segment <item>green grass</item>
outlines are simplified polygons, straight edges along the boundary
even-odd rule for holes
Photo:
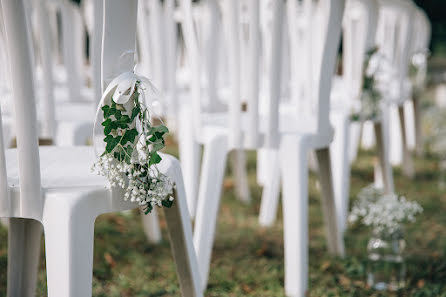
[[[412,296],[417,297],[446,296],[446,194],[438,189],[438,160],[428,153],[425,157],[416,159],[416,177],[413,181],[403,177],[399,169],[395,168],[395,187],[399,193],[417,201],[425,208],[415,224],[408,226],[406,235],[407,245],[407,287],[395,293],[374,291],[366,286],[365,279],[367,267],[366,245],[370,232],[363,228],[349,229],[345,236],[347,256],[343,259],[329,256],[326,251],[323,220],[320,204],[320,196],[316,186],[317,177],[311,174],[310,179],[310,263],[309,296],[320,297],[327,296]],[[245,296],[279,297],[284,296],[283,283],[283,228],[281,215],[273,228],[268,229],[259,227],[257,221],[261,190],[255,183],[255,153],[249,153],[249,175],[253,199],[250,205],[243,204],[235,198],[230,174],[225,178],[224,195],[219,214],[217,234],[214,247],[208,288],[205,295],[222,297]],[[98,217],[95,228],[93,286],[93,296],[110,297],[129,296],[181,296],[163,219],[161,223],[164,239],[160,245],[147,244],[142,228],[138,211]],[[359,190],[373,181],[373,170],[374,152],[362,150],[352,169],[351,184],[351,199],[355,197]],[[7,231],[3,226],[0,230],[0,296],[6,296],[7,244]],[[46,296],[46,284],[44,246],[42,242],[37,296]],[[171,146],[168,151],[175,154],[175,149]]]

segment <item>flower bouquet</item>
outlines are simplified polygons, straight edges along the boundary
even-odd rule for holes
[[[364,64],[363,81],[363,88],[358,110],[353,111],[350,117],[352,121],[364,121],[369,120],[374,121],[379,120],[381,113],[381,105],[382,99],[386,97],[390,87],[390,83],[394,75],[394,71],[389,62],[385,57],[378,52],[378,48],[374,48],[367,52]]]
[[[154,206],[163,207],[170,207],[173,202],[173,191],[174,185],[166,175],[159,171],[157,165],[162,159],[158,152],[166,146],[164,138],[168,131],[167,127],[163,124],[155,125],[150,112],[145,104],[148,99],[148,95],[157,95],[158,93],[148,79],[136,75],[132,72],[126,72],[115,78],[109,85],[104,93],[98,108],[94,132],[94,142],[96,154],[98,158],[93,166],[92,170],[107,178],[113,187],[120,187],[125,190],[124,199],[136,202],[145,207],[145,214],[150,213]]]
[[[370,186],[365,188],[360,192],[351,212],[348,219],[352,223],[360,222],[367,226],[372,228],[372,235],[367,246],[369,265],[367,277],[367,281],[368,285],[378,290],[396,290],[404,286],[405,282],[405,274],[404,251],[406,245],[402,231],[404,223],[415,221],[415,216],[423,211],[418,203],[406,200],[405,197],[394,194],[385,194],[379,189]]]

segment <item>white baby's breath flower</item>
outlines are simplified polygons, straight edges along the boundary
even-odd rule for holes
[[[414,201],[409,201],[403,196],[399,196],[395,194],[383,194],[382,190],[370,186],[363,189],[358,195],[358,199],[355,203],[348,217],[349,222],[353,223],[360,222],[367,226],[371,227],[375,232],[385,232],[391,234],[401,229],[402,225],[407,222],[414,222],[416,215],[422,212],[422,209],[420,205]]]

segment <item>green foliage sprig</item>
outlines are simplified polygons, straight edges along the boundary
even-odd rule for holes
[[[127,103],[118,105],[112,98],[111,104],[102,106],[103,119],[102,123],[104,135],[105,150],[93,167],[99,174],[107,177],[113,186],[119,186],[125,189],[125,200],[129,199],[144,205],[146,214],[151,212],[154,206],[171,207],[173,202],[173,185],[169,178],[158,170],[156,165],[160,163],[162,159],[158,152],[165,147],[165,136],[168,132],[168,128],[163,124],[157,125],[151,124],[151,116],[148,109],[143,105],[140,98],[144,91],[140,81],[136,81],[134,91]]]

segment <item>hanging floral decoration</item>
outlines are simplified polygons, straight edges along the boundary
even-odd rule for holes
[[[125,193],[123,199],[138,203],[145,208],[145,214],[150,213],[154,206],[163,207],[171,207],[174,199],[173,197],[174,183],[158,169],[157,165],[162,159],[159,153],[165,146],[165,135],[169,132],[165,124],[154,125],[149,109],[145,105],[148,95],[159,94],[148,79],[137,75],[132,72],[126,72],[115,78],[109,85],[104,93],[98,108],[94,134],[95,148],[98,158],[92,168],[98,174],[106,177],[113,187],[121,187]]]
[[[425,81],[427,73],[427,67],[428,59],[430,55],[430,51],[428,49],[424,49],[416,52],[412,55],[411,60],[409,75],[413,86],[415,91],[421,92],[424,86]]]
[[[363,88],[360,100],[359,110],[355,111],[351,114],[351,121],[363,121],[370,120],[374,121],[379,119],[381,115],[381,109],[382,99],[389,96],[390,83],[395,75],[395,72],[387,59],[383,55],[378,52],[378,48],[373,48],[366,53],[366,58],[364,62],[363,81]]]

